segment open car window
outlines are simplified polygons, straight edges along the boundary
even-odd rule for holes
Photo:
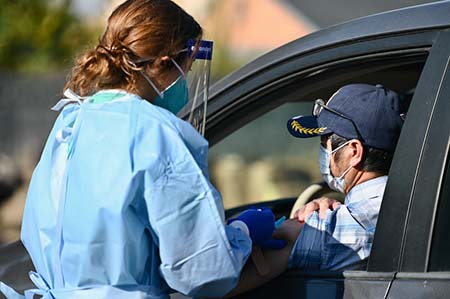
[[[314,100],[318,98],[327,99],[341,86],[351,83],[381,84],[398,92],[406,109],[410,103],[427,56],[427,52],[421,50],[407,55],[391,54],[370,59],[363,57],[349,61],[335,62],[331,65],[325,65],[321,68],[317,68],[309,74],[295,80],[289,79],[289,86],[282,82],[278,87],[273,85],[271,94],[263,93],[259,100],[257,92],[253,100],[254,111],[249,107],[242,108],[250,111],[245,117],[266,110],[261,113],[213,146],[210,151],[210,161],[211,179],[223,196],[225,208],[283,198],[295,198],[310,184],[321,181],[317,160],[319,139],[313,138],[300,140],[291,136],[286,129],[286,122],[292,116],[311,113]],[[279,105],[272,105],[275,100]],[[234,123],[243,122],[235,119]]]
[[[225,208],[230,208],[242,205],[283,198],[297,197],[310,183],[322,180],[317,166],[318,144],[317,138],[299,140],[290,135],[286,128],[287,119],[295,115],[311,113],[311,102],[300,102],[298,103],[286,103],[259,117],[233,133],[211,148],[209,155],[210,159],[210,169],[212,181],[222,194]]]

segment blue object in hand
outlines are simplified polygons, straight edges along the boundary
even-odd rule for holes
[[[263,207],[265,208],[253,208],[246,210],[236,217],[228,221],[228,224],[240,228],[248,233],[254,245],[257,245],[263,248],[281,249],[287,245],[285,240],[272,239],[272,235],[275,229],[275,218],[273,213],[270,209]],[[242,227],[242,222],[247,227]]]

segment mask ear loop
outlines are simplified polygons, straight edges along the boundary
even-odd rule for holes
[[[336,179],[341,180],[339,179],[343,179],[346,174],[351,170],[353,166],[351,164],[348,169],[343,172],[339,177],[336,177]]]
[[[339,150],[350,143],[351,140],[348,140],[348,141],[337,147],[337,148],[330,152],[330,158],[331,160],[331,156]],[[336,177],[335,178],[339,180],[343,178],[350,170],[353,166],[351,164],[350,167],[341,174],[340,176]],[[330,164],[330,174],[331,172],[331,162]]]
[[[175,66],[180,72],[184,78],[186,77],[185,72],[183,70],[174,59],[171,58],[171,60]]]
[[[142,75],[151,86],[161,99],[164,99],[164,93],[160,91],[159,90],[153,82],[147,75],[143,70],[140,70],[141,75]],[[173,63],[178,70],[179,70],[183,77],[184,79],[185,77],[185,73],[183,70],[174,59],[170,58]],[[187,49],[184,49],[179,52],[187,51]],[[138,63],[145,62],[143,61],[139,61]],[[136,65],[136,63],[132,63],[134,64],[135,67]],[[174,83],[176,82],[175,80]]]
[[[158,89],[154,83],[152,81],[145,73],[142,69],[140,72],[141,74],[151,86],[158,95],[159,97],[163,99],[164,97],[163,93],[160,91]]]
[[[348,141],[339,146],[335,149],[330,152],[331,155],[338,151],[340,149],[349,144],[351,140],[348,140]]]

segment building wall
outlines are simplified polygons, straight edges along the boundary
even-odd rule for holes
[[[61,98],[65,75],[61,74],[29,77],[0,72],[0,189],[0,197],[10,192],[4,192],[7,187],[15,191],[6,198],[0,198],[0,244],[17,240],[19,236],[23,208],[30,178],[33,170],[38,160],[47,137],[54,121],[58,114],[49,109]],[[21,185],[16,184],[18,178],[22,181]]]
[[[254,57],[295,39],[305,35],[318,28],[296,8],[281,1],[273,0],[230,0],[224,1],[202,0],[198,1],[186,0],[176,0],[176,2],[195,17],[201,23],[205,30],[207,37],[226,45],[233,54],[240,56],[250,56]]]

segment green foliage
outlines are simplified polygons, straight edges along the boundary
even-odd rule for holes
[[[70,0],[59,1],[37,0],[0,0],[0,68],[25,73],[42,73],[60,69],[72,64],[73,58],[82,48],[86,48],[88,44],[92,44],[95,40],[97,33],[95,28],[90,28],[85,25],[70,12]]]

